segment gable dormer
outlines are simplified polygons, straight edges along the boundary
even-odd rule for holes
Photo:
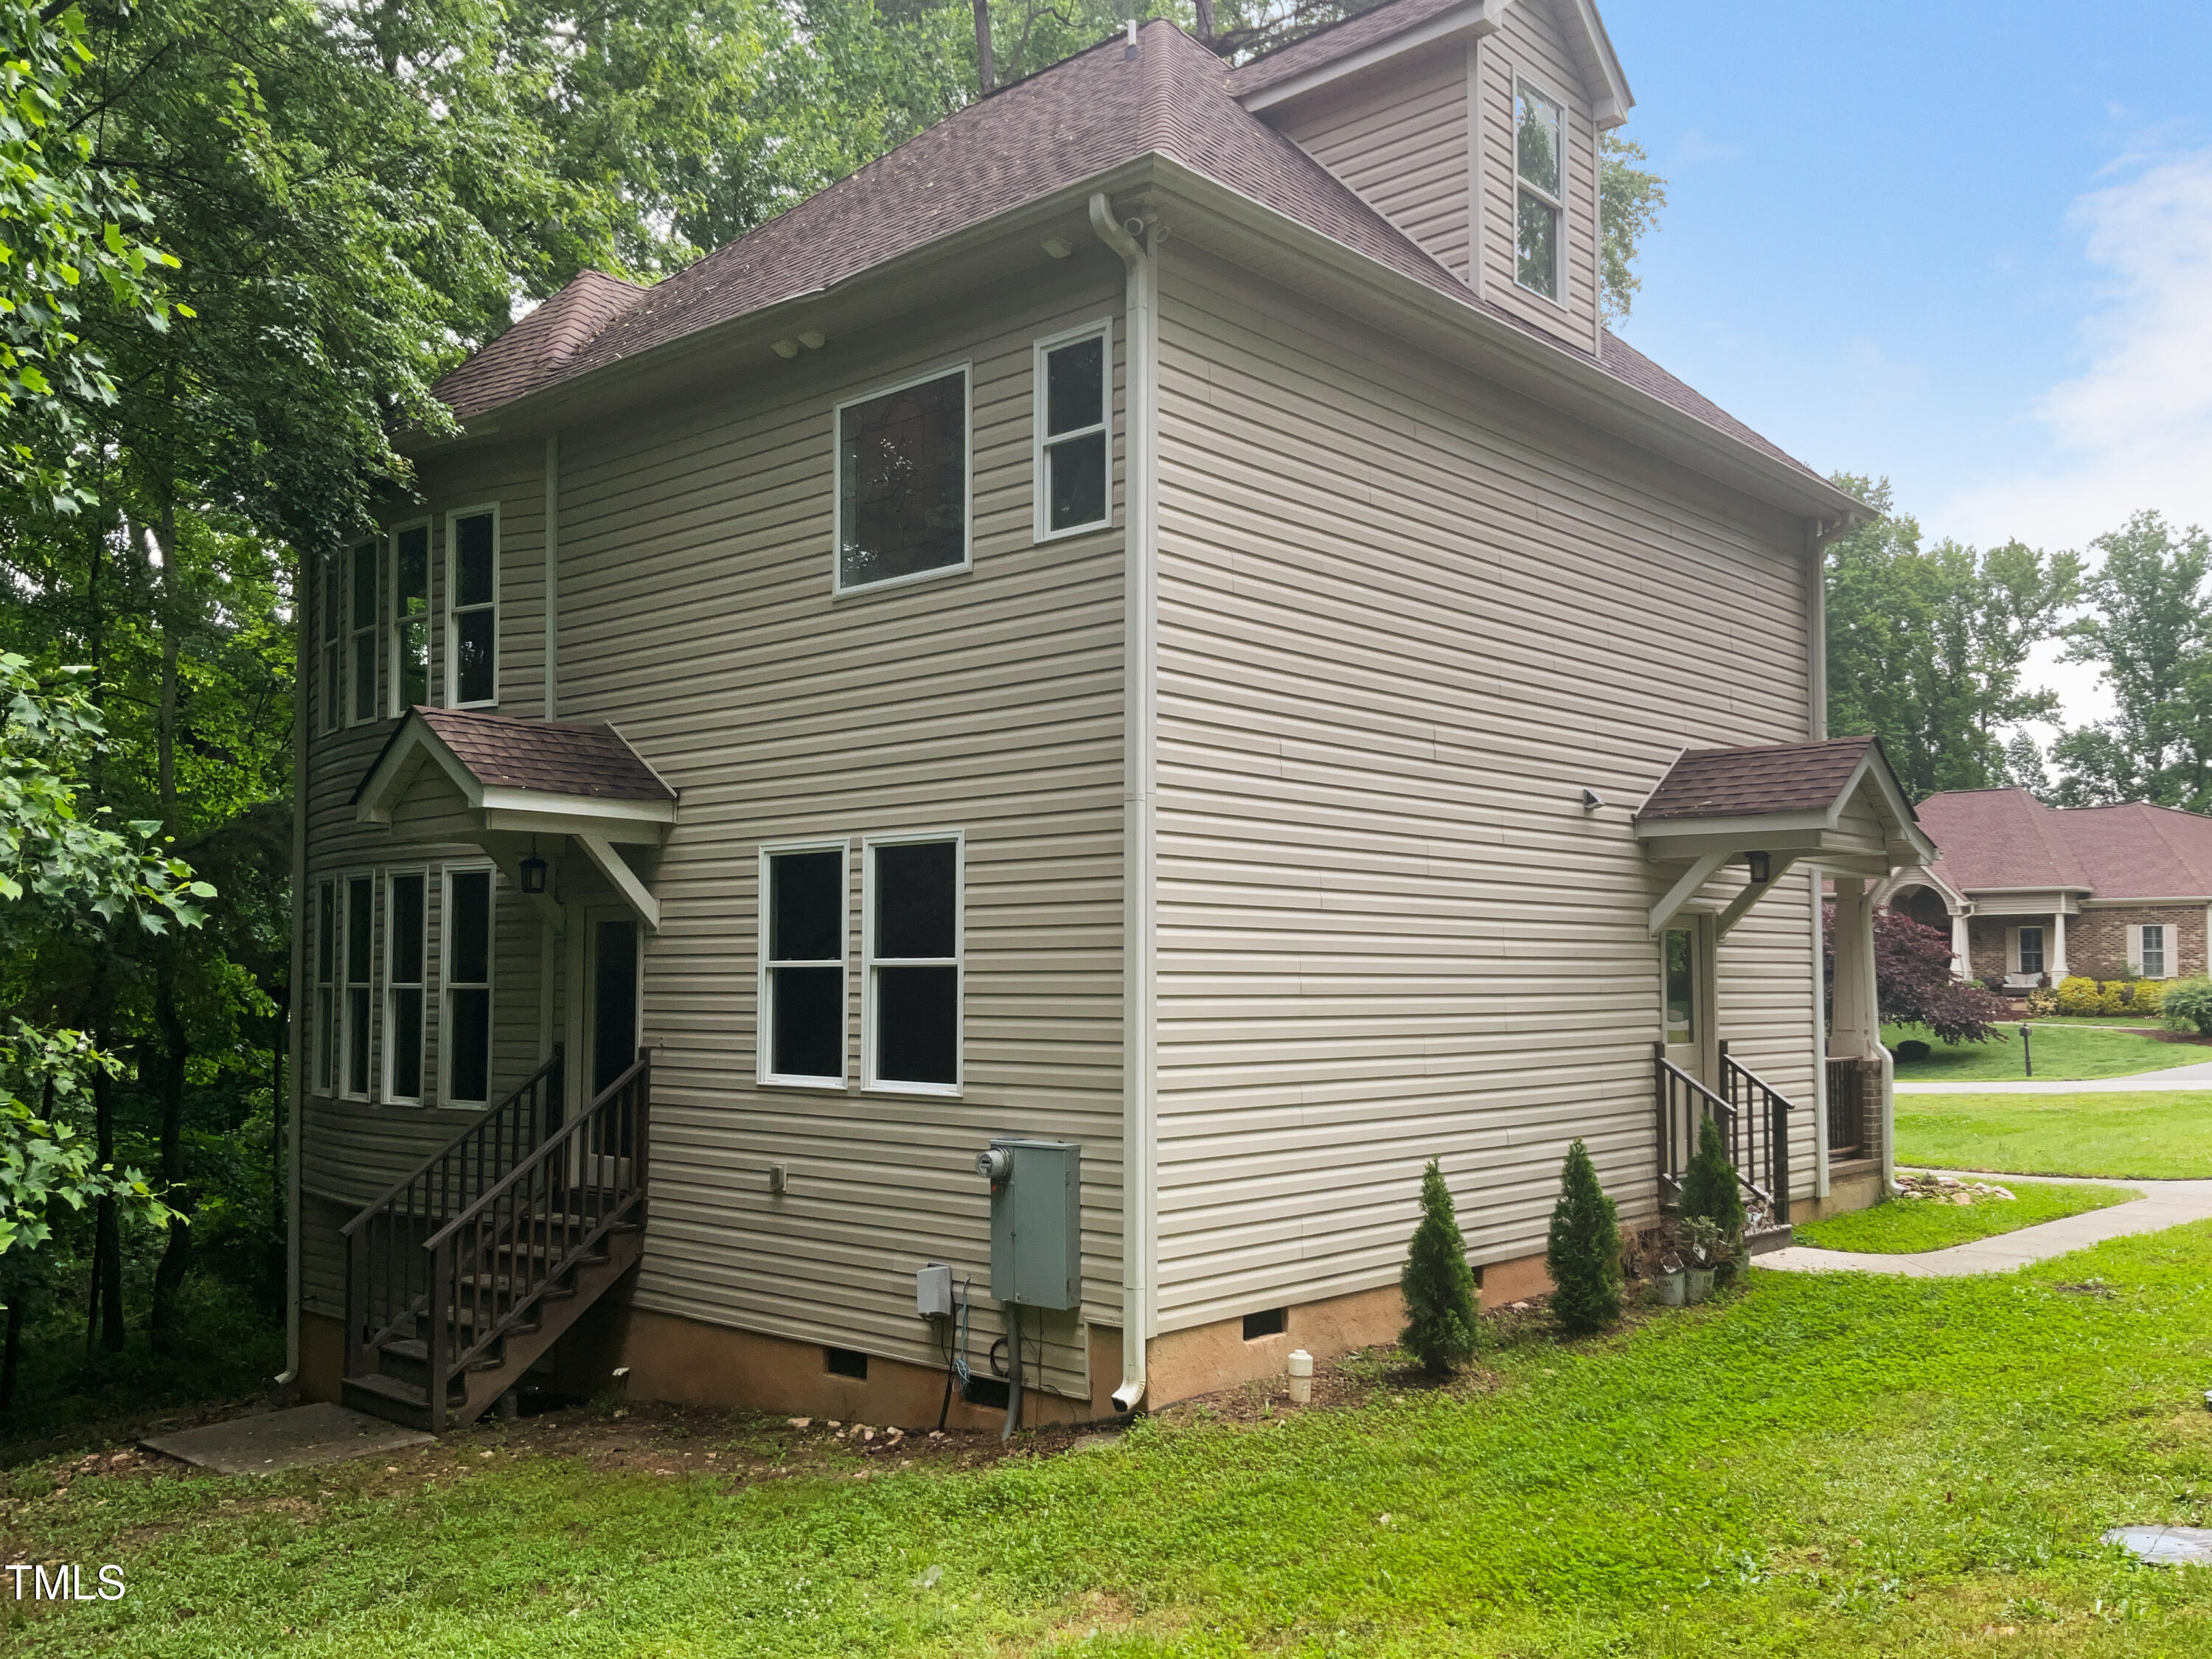
[[[1244,106],[1289,137],[1483,298],[1569,343],[1595,351],[1600,324],[1598,283],[1599,134],[1621,124],[1632,100],[1595,7],[1586,0],[1394,0],[1234,71],[1230,87]]]

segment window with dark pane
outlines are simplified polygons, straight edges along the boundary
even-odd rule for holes
[[[818,848],[771,854],[767,861],[766,925],[768,932],[766,998],[767,1073],[773,1077],[836,1081],[844,1078],[844,1019],[845,856],[842,848]]]
[[[496,701],[496,544],[495,514],[486,512],[458,516],[453,520],[449,608],[453,702],[460,705],[487,703]]]
[[[850,588],[963,564],[967,559],[967,380],[964,372],[955,373],[846,406],[839,411],[839,586]]]
[[[317,1088],[326,1094],[337,1087],[337,1058],[338,1052],[337,1008],[338,953],[338,914],[336,883],[325,881],[318,884],[315,920],[316,937],[316,998],[314,1008],[315,1075]]]
[[[1517,86],[1516,135],[1516,276],[1518,284],[1556,301],[1560,293],[1560,233],[1565,174],[1564,109],[1557,100],[1525,82]]]
[[[427,880],[422,873],[404,873],[388,877],[386,911],[386,1097],[395,1100],[416,1102],[422,1097],[426,964]]]
[[[349,550],[349,635],[351,656],[352,721],[376,719],[376,638],[378,569],[377,544],[370,542]]]
[[[394,539],[393,614],[394,714],[429,702],[430,583],[430,530],[428,525],[418,525],[399,531]]]
[[[493,921],[491,872],[475,870],[448,872],[446,911],[445,1019],[441,1042],[447,1055],[445,1098],[450,1103],[479,1103],[489,1101],[491,1060],[490,988]]]
[[[368,875],[347,878],[344,938],[345,972],[345,1094],[366,1098],[369,1091],[372,1023],[372,969],[374,946],[374,882]]]
[[[1045,534],[1103,526],[1109,520],[1109,416],[1110,392],[1106,337],[1102,334],[1049,349],[1044,354],[1045,426],[1040,489],[1045,505]]]
[[[951,1088],[960,1083],[959,848],[954,841],[879,844],[871,848],[872,860],[870,971],[874,1043],[871,1078],[878,1084]]]

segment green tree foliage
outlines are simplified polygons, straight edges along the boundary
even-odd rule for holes
[[[1665,180],[1645,165],[1649,158],[1641,145],[1609,131],[1601,135],[1600,214],[1601,228],[1600,266],[1602,311],[1608,324],[1626,318],[1642,283],[1635,268],[1643,238],[1658,229],[1658,215],[1667,200]]]
[[[1554,1286],[1550,1305],[1555,1316],[1568,1331],[1589,1333],[1616,1322],[1620,1313],[1623,1273],[1615,1205],[1602,1189],[1585,1144],[1578,1138],[1571,1146],[1563,1165],[1559,1194],[1550,1222],[1545,1263]]]
[[[1421,1197],[1422,1217],[1411,1240],[1407,1261],[1401,1271],[1401,1289],[1408,1317],[1401,1342],[1431,1373],[1440,1375],[1473,1358],[1479,1330],[1474,1277],[1468,1264],[1453,1200],[1437,1160],[1431,1158],[1423,1173]]]
[[[1685,1172],[1679,1211],[1684,1218],[1704,1218],[1715,1224],[1724,1240],[1734,1244],[1741,1239],[1747,1219],[1739,1182],[1720,1125],[1708,1116],[1700,1122],[1697,1146]]]
[[[2056,796],[2062,805],[2143,800],[2199,811],[2212,810],[2212,615],[2207,609],[2207,576],[2212,570],[2212,538],[2200,527],[2178,531],[2155,512],[2142,512],[2091,544],[2100,560],[2087,586],[2092,613],[2072,625],[2069,656],[2099,666],[2118,709],[2110,720],[2068,732],[2054,747],[2051,757],[2062,772]]]
[[[1997,787],[2010,781],[2009,729],[2057,714],[2056,694],[2025,687],[2025,672],[2033,647],[2054,634],[2081,591],[2081,561],[2073,552],[2045,553],[2015,542],[1984,551],[1948,541],[1925,548],[1917,519],[1897,511],[1888,483],[1840,473],[1832,481],[1875,509],[1878,518],[1831,543],[1826,550],[1829,730],[1838,734],[1875,732],[1910,793],[1917,799],[1940,790]]]

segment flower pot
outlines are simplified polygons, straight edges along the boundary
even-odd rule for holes
[[[1684,1306],[1686,1293],[1686,1270],[1678,1268],[1671,1271],[1662,1271],[1656,1274],[1654,1280],[1661,1305],[1674,1307]]]
[[[1715,1273],[1713,1269],[1707,1267],[1692,1267],[1686,1270],[1686,1302],[1692,1304],[1702,1303],[1710,1296],[1714,1284]]]

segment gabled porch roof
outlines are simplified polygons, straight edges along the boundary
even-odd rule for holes
[[[1831,874],[1881,880],[1901,867],[1932,862],[1936,854],[1875,738],[1867,735],[1806,743],[1683,751],[1635,815],[1636,833],[1654,860],[1687,863],[1650,915],[1650,930],[1656,933],[1726,863],[1763,859],[1767,878],[1747,884],[1721,915],[1723,933],[1794,862],[1814,861]]]
[[[416,706],[408,710],[351,798],[360,822],[391,824],[396,805],[426,765],[434,768],[460,796],[477,841],[514,879],[523,840],[546,837],[573,841],[649,925],[658,927],[659,905],[616,844],[659,847],[674,821],[678,793],[612,726],[520,719],[486,713]],[[558,908],[547,902],[548,919],[559,927]]]

